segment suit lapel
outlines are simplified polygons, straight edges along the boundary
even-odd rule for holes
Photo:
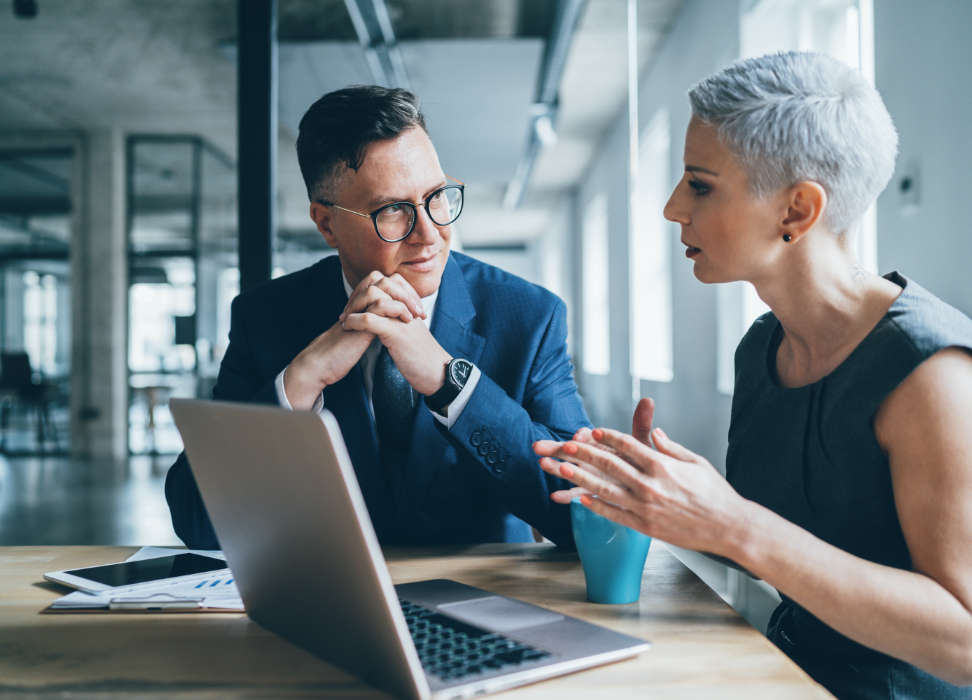
[[[474,363],[479,361],[485,342],[484,338],[468,329],[476,315],[476,310],[471,299],[466,281],[461,269],[451,255],[444,272],[436,305],[431,331],[433,335],[442,347],[454,357],[463,357]]]
[[[444,271],[434,312],[431,330],[433,336],[452,357],[463,357],[476,364],[482,354],[486,339],[468,329],[476,314],[462,270],[451,255]],[[449,444],[439,433],[434,424],[435,419],[423,404],[417,409],[407,463],[407,476],[401,501],[396,513],[396,529],[414,520],[424,501],[437,471],[443,463],[443,454]]]

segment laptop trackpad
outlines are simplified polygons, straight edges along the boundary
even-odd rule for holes
[[[438,605],[438,609],[457,619],[471,624],[500,632],[511,631],[555,622],[565,619],[562,615],[510,599],[497,596],[492,596],[466,601]]]

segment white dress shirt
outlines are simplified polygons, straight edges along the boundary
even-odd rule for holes
[[[482,372],[474,365],[470,376],[462,390],[450,404],[443,408],[444,415],[431,410],[433,417],[449,429],[456,421],[467,404],[479,381]],[[374,411],[372,399],[372,391],[375,365],[381,348],[380,339],[376,336],[363,355],[359,363],[369,408],[374,422]],[[293,410],[285,392],[284,381],[285,369],[276,377],[275,386],[279,403],[284,409]],[[421,299],[427,316],[423,321],[430,329],[438,293],[438,288],[432,295]],[[324,407],[323,393],[316,400],[312,410],[319,413]],[[342,279],[348,299],[353,290],[342,270]],[[418,394],[413,388],[413,394],[417,400]]]

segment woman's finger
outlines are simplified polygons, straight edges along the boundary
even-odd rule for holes
[[[632,491],[638,492],[642,486],[642,477],[649,472],[627,456],[618,454],[611,445],[605,445],[602,441],[595,444],[564,443],[563,453],[559,458],[571,462],[591,465],[611,480],[615,480]],[[593,433],[596,440],[599,436],[596,429]]]
[[[661,428],[656,428],[653,432],[654,441],[658,451],[671,457],[684,461],[699,463],[703,458],[679,444],[671,440],[664,432]]]
[[[586,427],[582,427],[573,436],[572,440],[577,442],[586,443],[591,440],[591,430]]]
[[[573,499],[590,494],[587,490],[580,487],[576,487],[571,489],[558,491],[551,493],[551,500],[561,504],[569,504]]]
[[[642,398],[639,402],[634,412],[632,419],[632,436],[644,445],[653,446],[650,439],[655,406],[654,401],[650,398]]]
[[[550,457],[542,457],[539,461],[539,465],[544,471],[560,478],[564,478],[560,471],[560,465],[564,463]]]
[[[626,463],[631,465],[643,474],[654,475],[658,460],[658,455],[652,448],[644,444],[632,436],[619,431],[603,428],[597,428],[592,433],[594,438],[601,444],[612,448]]]
[[[543,470],[559,478],[567,480],[567,478],[561,471],[561,466],[568,466],[572,468],[586,471],[600,478],[604,478],[609,481],[614,481],[590,465],[579,463],[562,462],[550,457],[544,457],[538,462]]]
[[[552,441],[538,441],[534,446],[534,450],[538,455],[552,457],[572,463],[582,462],[593,467],[599,472],[631,489],[638,489],[640,485],[639,478],[640,474],[637,469],[622,459],[596,445],[573,442],[559,443]],[[598,431],[594,431],[595,438]]]
[[[538,440],[533,443],[532,448],[536,454],[542,457],[546,456],[547,457],[553,456],[560,448],[563,443],[552,440]]]
[[[580,443],[596,445],[609,452],[614,453],[613,449],[606,446],[600,445],[593,438],[591,429],[583,427],[576,432],[572,438],[572,441]]]
[[[594,494],[615,503],[629,507],[636,507],[643,496],[636,497],[625,485],[598,473],[588,465],[578,465],[566,462],[559,462],[549,457],[541,460],[539,465],[547,472],[568,480]],[[640,494],[648,490],[642,483],[635,486]]]
[[[582,495],[580,498],[581,504],[588,508],[592,511],[612,521],[643,533],[647,535],[647,524],[635,513],[612,503],[607,502],[599,498],[593,498],[589,495]]]

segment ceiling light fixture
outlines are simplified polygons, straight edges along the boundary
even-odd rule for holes
[[[537,135],[543,145],[548,147],[556,144],[557,140],[557,134],[555,130],[550,116],[544,115],[535,120],[534,127]]]
[[[558,0],[554,24],[546,49],[541,69],[536,102],[530,108],[530,130],[525,151],[520,160],[513,178],[508,184],[501,205],[511,211],[519,206],[542,146],[548,147],[554,145],[557,139],[555,124],[559,101],[558,93],[568,50],[586,0]]]

